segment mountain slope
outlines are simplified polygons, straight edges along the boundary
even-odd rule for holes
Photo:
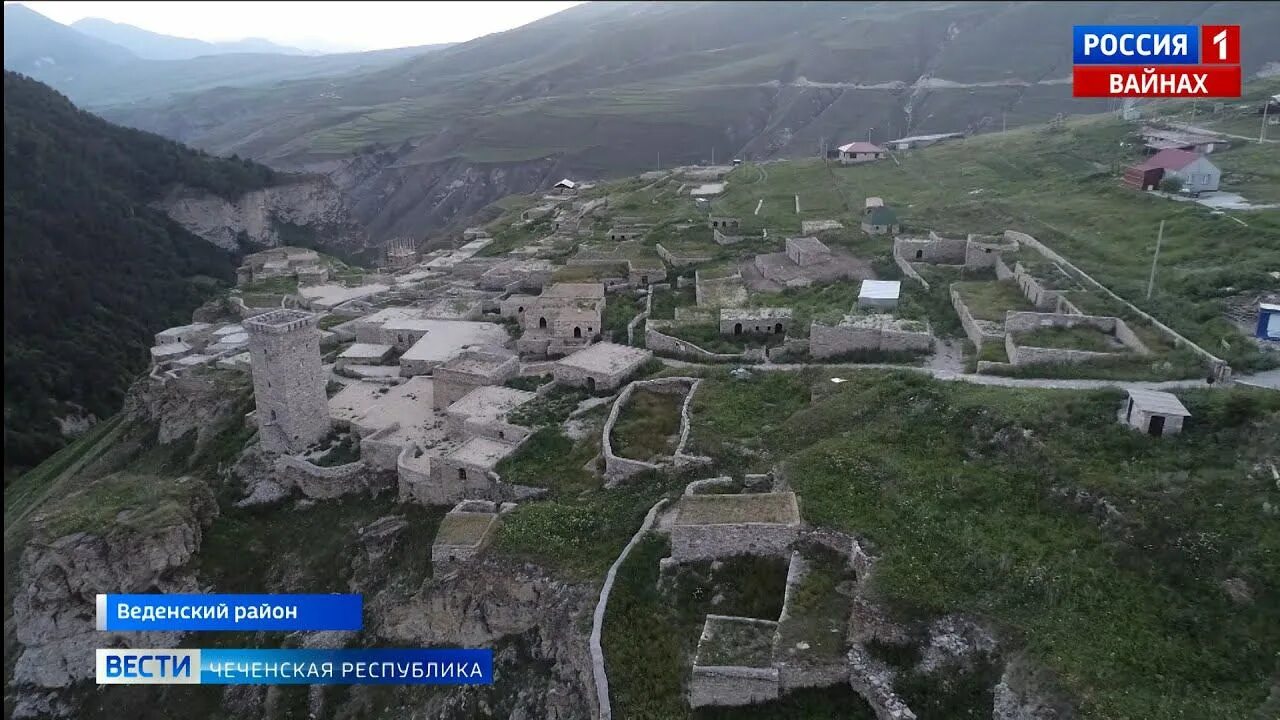
[[[319,55],[281,54],[275,46],[260,44],[266,41],[246,40],[213,54],[170,60],[145,59],[122,47],[60,24],[21,5],[7,4],[4,9],[5,69],[26,74],[57,89],[82,107],[94,108],[109,105],[125,105],[146,101],[155,103],[167,101],[171,95],[227,87],[244,87],[288,81],[373,71],[448,45],[433,45],[368,52]]]
[[[39,78],[51,83],[69,81],[84,69],[95,67],[106,69],[138,59],[123,47],[84,34],[47,18],[21,5],[7,3],[4,7],[4,68]]]
[[[250,39],[228,42],[208,42],[191,38],[178,37],[152,32],[136,26],[114,22],[101,18],[85,18],[72,23],[70,27],[82,33],[125,48],[140,58],[155,60],[179,60],[208,55],[217,55],[235,53],[273,53],[295,55],[305,54],[300,49],[278,45],[262,39]]]
[[[1006,119],[1010,127],[1067,114],[1103,111],[1107,101],[1070,98],[1070,27],[1077,23],[1155,22],[1179,23],[1248,22],[1243,41],[1248,73],[1280,57],[1266,37],[1280,35],[1280,5],[1236,2],[1148,3],[933,2],[787,3],[690,2],[686,3],[588,3],[514,30],[485,37],[370,72],[248,88],[222,88],[102,111],[107,117],[220,153],[234,152],[277,165],[331,171],[352,196],[363,220],[379,238],[417,234],[452,223],[503,194],[526,191],[567,176],[600,177],[733,157],[761,158],[806,156],[834,143],[869,136],[879,141],[911,134],[992,129]]]
[[[178,226],[150,203],[176,184],[198,188],[229,198],[274,182],[274,171],[247,161],[213,158],[145,132],[114,126],[73,106],[66,98],[28,77],[4,73],[4,256],[4,361],[5,467],[31,465],[62,445],[57,418],[90,413],[102,419],[115,411],[132,376],[144,368],[152,334],[167,326],[189,321],[191,312],[221,280],[230,280],[233,268],[229,255]]]

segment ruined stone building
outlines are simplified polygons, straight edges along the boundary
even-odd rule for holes
[[[297,453],[322,439],[331,429],[319,344],[320,340],[316,315],[296,310],[280,309],[250,318],[243,323],[248,335],[260,442],[263,448],[272,452]]]
[[[541,295],[519,306],[525,309],[517,313],[523,333],[517,344],[521,353],[553,355],[563,355],[589,345],[600,331],[605,303],[603,283],[557,283],[544,289]]]

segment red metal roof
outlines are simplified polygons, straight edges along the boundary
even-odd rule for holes
[[[853,153],[882,153],[886,152],[884,148],[868,142],[853,142],[839,147],[838,150],[842,152]]]
[[[1166,149],[1158,152],[1142,163],[1134,167],[1141,170],[1159,169],[1170,170],[1180,170],[1201,157],[1198,153],[1177,149]]]

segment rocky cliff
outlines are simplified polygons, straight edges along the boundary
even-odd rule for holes
[[[407,146],[400,151],[371,152],[307,167],[313,171],[324,172],[350,203],[352,217],[363,226],[374,244],[381,245],[394,238],[421,239],[447,229],[461,229],[477,211],[496,200],[511,194],[526,193],[549,186],[564,176],[584,177],[558,158],[550,157],[520,162],[478,163],[458,158],[430,161],[417,160],[414,148]]]
[[[189,231],[224,249],[235,250],[246,244],[256,247],[272,247],[287,244],[313,247],[344,257],[356,256],[367,247],[367,235],[353,217],[343,193],[328,177],[310,174],[288,183],[246,193],[233,202],[207,192],[181,187],[171,192],[157,204],[170,217]]]
[[[107,634],[95,630],[95,595],[108,593],[195,592],[198,588],[191,562],[200,548],[204,530],[219,513],[213,496],[206,484],[192,477],[170,478],[116,474],[99,479],[54,503],[32,519],[32,535],[22,554],[13,604],[13,621],[21,648],[12,676],[18,692],[14,717],[32,717],[59,714],[60,694],[47,692],[92,677],[96,647],[167,647],[178,641],[179,634],[155,632]],[[123,495],[150,498],[118,513],[103,516],[104,498]]]

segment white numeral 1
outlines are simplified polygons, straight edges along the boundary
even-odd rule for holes
[[[1227,49],[1226,42],[1228,34],[1227,30],[1224,29],[1215,35],[1212,41],[1218,48],[1220,60],[1227,60]]]

